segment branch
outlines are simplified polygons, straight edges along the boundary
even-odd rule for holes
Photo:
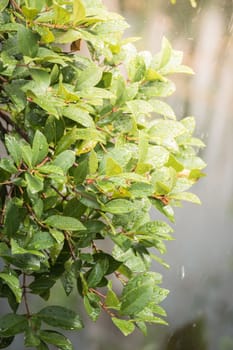
[[[13,8],[21,13],[22,13],[22,9],[20,7],[16,2],[17,1],[11,0],[10,1],[10,2]]]
[[[29,139],[27,133],[19,127],[17,125],[11,118],[11,115],[7,112],[4,110],[0,109],[0,116],[6,123],[11,125],[11,126],[15,128],[15,129],[21,137],[23,137],[28,143],[29,141]]]

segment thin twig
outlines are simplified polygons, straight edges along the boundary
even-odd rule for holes
[[[50,185],[53,190],[64,200],[68,199],[67,198],[67,195],[63,195],[54,185]]]
[[[33,211],[33,210],[29,205],[28,203],[25,203],[25,205],[31,215],[38,225],[42,227],[42,228],[46,228],[47,230],[47,226],[45,225],[41,222],[40,222]]]
[[[28,142],[29,142],[29,139],[27,133],[25,131],[18,127],[16,123],[11,119],[11,115],[7,112],[1,109],[0,110],[0,117],[8,124],[9,124],[14,127],[17,132]]]
[[[74,249],[70,241],[70,239],[69,235],[67,231],[64,231],[64,235],[68,245],[73,261],[76,261],[76,257]]]
[[[98,291],[93,288],[90,288],[89,291],[95,294],[104,299],[106,299],[106,296],[102,294],[102,293]]]

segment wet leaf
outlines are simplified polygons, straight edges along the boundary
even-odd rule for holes
[[[28,325],[28,321],[26,317],[27,316],[15,314],[6,314],[2,316],[0,316],[0,336],[6,337],[10,337],[23,332],[27,329]]]
[[[19,279],[15,276],[13,274],[9,274],[5,273],[1,272],[3,273],[0,273],[0,279],[2,279],[9,287],[14,294],[17,302],[19,303],[21,302],[22,294],[22,290],[19,283]]]
[[[123,214],[131,212],[135,207],[133,202],[123,199],[115,199],[111,201],[110,201],[103,206],[102,209],[104,211],[114,214]]]
[[[63,230],[72,231],[85,230],[85,226],[77,219],[72,217],[57,215],[53,215],[49,217],[44,221],[48,226]]]
[[[122,333],[126,336],[130,334],[134,331],[135,327],[134,323],[129,320],[120,319],[115,317],[112,317],[112,321]]]
[[[44,331],[40,331],[39,337],[43,342],[51,344],[55,346],[59,349],[64,350],[72,350],[74,349],[70,340],[60,333],[50,330],[42,330]],[[44,347],[43,350],[48,348],[49,347]]]
[[[129,281],[125,286],[122,293],[121,300],[121,313],[124,315],[128,315],[135,314],[139,312],[144,309],[144,307],[148,304],[151,299],[153,295],[153,291],[154,279],[153,274],[149,273],[144,273],[136,276],[129,280]]]
[[[64,329],[71,330],[78,330],[84,327],[83,326],[83,325],[79,315],[75,312],[71,310],[61,306],[53,305],[55,306],[48,306],[44,308],[37,313],[37,317],[43,321],[48,325]]]

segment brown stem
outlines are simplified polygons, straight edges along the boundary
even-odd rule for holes
[[[51,185],[51,188],[54,189],[55,192],[64,200],[66,200],[67,196],[63,195],[55,186]]]
[[[68,232],[64,231],[64,235],[68,245],[73,261],[76,261],[76,257],[74,249],[71,243],[70,238]]]
[[[100,300],[100,305],[105,312],[111,317],[116,317],[116,315],[108,309],[106,305],[102,302]]]
[[[25,203],[25,205],[27,209],[31,215],[38,225],[45,229],[46,228],[47,230],[47,226],[43,224],[43,223],[38,220],[34,212],[33,211],[33,210],[28,203]]]
[[[7,82],[8,80],[4,78],[4,77],[0,75],[0,80],[3,82]]]
[[[107,297],[100,292],[92,288],[90,288],[89,291],[95,294],[104,299]]]
[[[28,142],[29,142],[29,139],[27,133],[19,127],[17,125],[11,118],[11,115],[7,112],[1,109],[0,110],[0,116],[6,123],[12,125],[10,126],[14,127],[17,132]]]

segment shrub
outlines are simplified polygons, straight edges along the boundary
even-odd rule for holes
[[[60,349],[72,349],[72,343],[56,329],[80,330],[84,324],[76,312],[60,305],[47,304],[34,314],[30,309],[30,294],[37,295],[47,301],[53,286],[60,280],[67,295],[75,291],[79,294],[87,313],[93,321],[97,320],[102,310],[106,312],[114,324],[127,336],[137,327],[145,334],[147,322],[167,324],[163,318],[167,314],[159,304],[168,294],[160,285],[162,275],[150,271],[152,259],[166,265],[158,254],[166,252],[164,241],[172,239],[172,228],[164,221],[150,219],[150,212],[153,207],[174,222],[173,208],[184,200],[199,203],[197,196],[187,191],[202,175],[201,170],[205,165],[196,152],[204,144],[193,136],[196,121],[191,116],[177,121],[174,111],[163,99],[175,92],[175,85],[168,77],[174,73],[192,73],[191,69],[182,64],[182,52],[173,50],[167,39],[163,38],[161,51],[153,57],[148,51],[138,52],[133,44],[136,38],[124,38],[122,34],[128,25],[119,14],[108,12],[99,0],[2,0],[0,6],[0,81],[0,117],[1,139],[7,153],[0,161],[0,254],[2,265],[0,276],[0,296],[8,300],[11,312],[0,317],[0,348],[8,347],[16,334],[25,333],[25,346],[43,350],[51,343]],[[25,312],[17,310],[22,302]],[[101,240],[108,243],[101,246]]]

